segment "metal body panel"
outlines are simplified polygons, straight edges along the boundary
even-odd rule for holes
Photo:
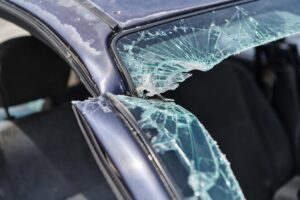
[[[79,58],[83,64],[81,71],[86,72],[88,77],[92,78],[94,90],[97,91],[94,95],[98,96],[100,93],[109,92],[119,94],[123,94],[126,90],[120,74],[110,55],[107,47],[108,39],[112,32],[110,27],[95,14],[81,4],[75,1],[70,1],[54,0],[50,1],[28,0],[10,0],[9,3],[13,3],[18,7],[34,16],[39,20],[52,29],[65,43]]]
[[[117,177],[118,180],[114,180],[113,183],[120,182],[129,193],[130,198],[139,199],[171,199],[166,190],[154,167],[137,141],[128,126],[117,114],[117,112],[111,104],[109,100],[103,97],[98,97],[100,98],[91,99],[81,102],[74,102],[75,112],[77,112],[77,117],[80,117],[81,124],[84,123],[89,126],[90,132],[85,129],[83,130],[87,136],[87,138],[95,138],[93,139],[88,139],[91,148],[102,154],[101,163],[106,165],[110,178]],[[99,152],[99,145],[101,148],[101,152]],[[123,189],[118,188],[120,192]],[[126,194],[122,196],[126,198]]]
[[[99,0],[89,0],[99,7],[105,14],[118,23],[121,28],[131,27],[136,25],[155,20],[156,21],[160,19],[165,18],[183,13],[188,13],[197,10],[203,9],[208,7],[213,6],[235,2],[239,2],[241,0],[188,0],[190,1],[182,0],[165,1],[163,0],[150,0],[146,1],[132,0],[117,1]]]

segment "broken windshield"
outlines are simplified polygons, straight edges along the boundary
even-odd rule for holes
[[[135,32],[124,36],[117,40],[116,45],[116,52],[122,65],[125,66],[125,71],[129,73],[132,82],[139,96],[151,96],[173,90],[177,88],[179,83],[191,76],[190,71],[195,70],[207,71],[226,58],[239,53],[247,49],[252,48],[273,41],[296,34],[300,32],[300,3],[296,0],[261,0],[246,4],[208,12],[194,16],[177,20],[171,22]]]
[[[150,144],[164,165],[179,189],[178,190],[185,199],[199,199],[208,200],[212,199],[235,200],[241,200],[245,198],[225,156],[221,152],[218,146],[201,123],[197,119],[194,115],[180,106],[173,103],[154,100],[146,100],[139,98],[117,95],[117,99],[121,101],[134,117],[142,131],[143,136]]]

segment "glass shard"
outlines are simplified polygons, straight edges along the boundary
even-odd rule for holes
[[[174,103],[169,103],[153,100],[147,100],[125,96],[115,96],[127,108],[137,121],[139,126],[142,130],[142,134],[152,147],[179,189],[182,196],[186,199],[199,199],[208,200],[212,199],[217,200],[237,200],[244,199],[243,194],[226,158],[221,152],[216,143],[211,137],[207,131],[194,115],[178,105]]]
[[[216,65],[229,56],[237,54],[245,50],[286,37],[296,34],[300,32],[300,5],[298,1],[294,0],[280,1],[282,0],[261,0],[239,6],[230,7],[220,10],[208,12],[203,14],[178,20],[136,32],[120,38],[117,42],[117,53],[131,77],[139,96],[143,96],[145,92],[149,96],[162,93],[177,88],[179,83],[182,82],[190,76],[189,72],[193,70],[199,70],[204,71],[209,70]]]

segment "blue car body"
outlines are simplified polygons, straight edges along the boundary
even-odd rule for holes
[[[227,7],[231,7],[250,1],[248,0],[193,0],[189,1],[181,0],[169,1],[159,0],[141,1],[135,0],[117,1],[95,0],[51,0],[47,1],[35,0],[0,0],[0,17],[6,18],[27,29],[38,38],[45,42],[65,59],[73,69],[94,98],[81,102],[74,102],[73,108],[83,132],[99,165],[118,197],[128,199],[132,198],[139,199],[176,199],[182,197],[160,164],[160,161],[151,150],[148,143],[141,138],[142,129],[124,105],[117,101],[114,95],[138,96],[128,74],[120,65],[112,47],[114,38],[121,34],[134,32],[142,27],[150,27],[154,25],[192,15]],[[244,199],[241,194],[240,199]]]

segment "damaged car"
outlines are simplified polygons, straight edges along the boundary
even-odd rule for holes
[[[5,116],[0,122],[0,199],[7,199],[127,199],[150,199],[255,200],[300,200],[300,17],[300,2],[296,0],[177,0],[173,1],[151,0],[143,2],[136,0],[117,1],[91,0],[0,0],[0,17],[29,31],[29,36],[17,37],[3,41],[0,45],[0,105]],[[16,106],[38,105],[38,109],[33,109],[20,115]],[[71,73],[76,78],[75,84],[70,84]]]

